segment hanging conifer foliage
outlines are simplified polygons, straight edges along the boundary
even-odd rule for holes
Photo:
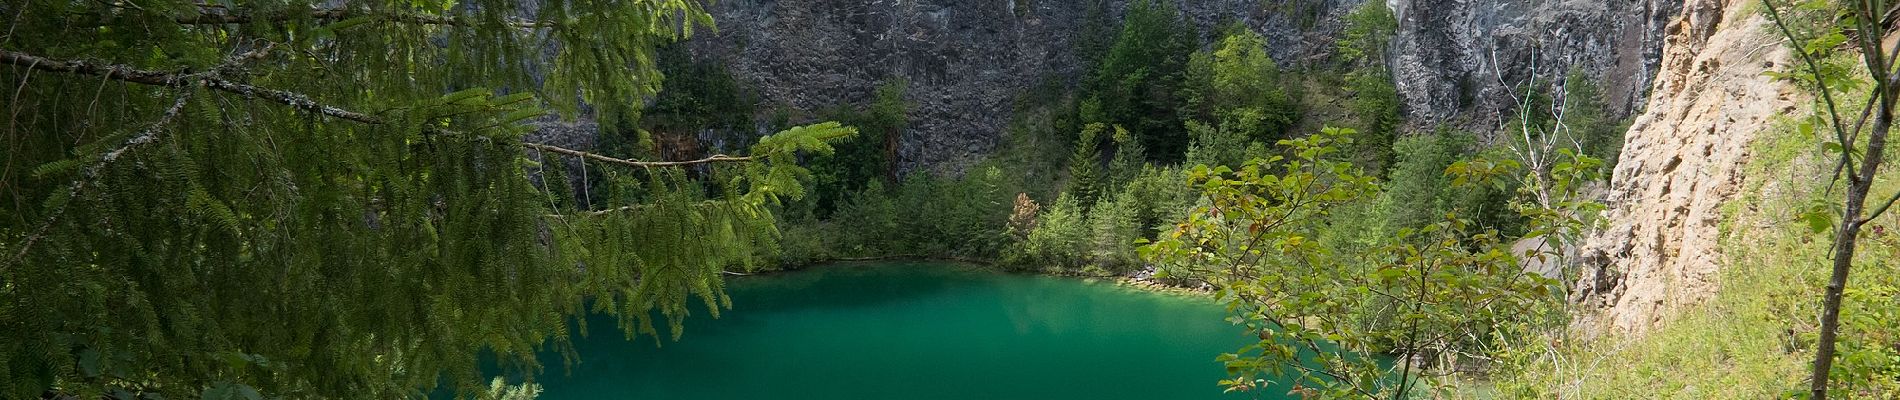
[[[797,153],[829,153],[828,141],[856,132],[835,122],[796,128],[764,138],[745,155],[678,161],[633,160],[525,141],[526,122],[547,112],[611,121],[630,116],[659,86],[652,49],[712,23],[698,0],[560,0],[200,2],[196,0],[102,1],[23,0],[0,3],[1,133],[6,136],[0,171],[0,398],[91,398],[420,397],[446,384],[454,392],[474,397],[491,390],[477,355],[491,353],[507,377],[540,370],[539,350],[562,349],[590,311],[616,315],[626,336],[676,336],[695,302],[714,314],[726,304],[721,274],[775,248],[776,230],[766,206],[803,193]],[[609,205],[577,206],[552,177],[576,174],[559,157],[579,158],[585,171],[642,191]]]

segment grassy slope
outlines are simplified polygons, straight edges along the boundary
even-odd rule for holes
[[[1787,129],[1758,141],[1745,171],[1748,180],[1739,197],[1725,205],[1723,250],[1728,257],[1717,296],[1708,303],[1686,310],[1660,329],[1639,338],[1612,337],[1579,344],[1550,343],[1531,346],[1537,362],[1499,386],[1510,397],[1727,399],[1779,398],[1804,387],[1817,323],[1819,297],[1827,274],[1828,236],[1811,232],[1796,216],[1818,200],[1839,197],[1840,187],[1824,198],[1830,165],[1823,165],[1818,145],[1822,140]],[[1900,305],[1892,290],[1900,279],[1895,260],[1900,258],[1894,231],[1883,234],[1867,233],[1850,287],[1867,292],[1851,300],[1845,346],[1880,349],[1862,354],[1858,360],[1873,370],[1868,376],[1852,377],[1854,398],[1895,398],[1900,392],[1894,392],[1898,349],[1900,322],[1891,311]],[[1888,214],[1875,224],[1894,227],[1900,219]],[[1900,182],[1889,182],[1878,193],[1892,193]]]

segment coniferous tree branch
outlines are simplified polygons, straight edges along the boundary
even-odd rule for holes
[[[1,208],[0,313],[0,398],[225,397],[240,393],[299,398],[403,398],[449,391],[477,398],[491,375],[522,377],[540,373],[548,349],[572,352],[567,340],[591,313],[611,313],[627,336],[676,337],[687,314],[730,307],[722,278],[725,266],[750,266],[777,249],[775,202],[804,194],[799,155],[829,153],[827,141],[854,131],[835,124],[795,128],[763,137],[743,153],[760,162],[707,175],[666,167],[609,177],[612,197],[600,203],[568,197],[562,167],[538,172],[519,136],[546,106],[567,117],[589,111],[605,124],[635,113],[661,89],[654,48],[713,24],[702,0],[582,0],[526,4],[502,0],[452,3],[380,1],[201,4],[199,0],[3,2],[9,24],[0,53],[9,109],[22,110],[4,126],[9,150],[0,177],[10,201]],[[276,42],[268,57],[240,66],[226,60]],[[88,170],[130,140],[137,143],[88,179]],[[649,206],[592,219],[584,213],[631,204]],[[185,91],[192,97],[168,123],[162,116]],[[21,243],[38,230],[44,234],[15,261]],[[527,31],[509,21],[549,25]],[[365,15],[320,12],[343,7]],[[694,206],[712,197],[722,205]],[[206,23],[179,24],[180,16]]]
[[[89,183],[97,179],[104,167],[117,159],[129,149],[155,141],[158,134],[183,112],[193,93],[188,90],[181,93],[173,104],[156,121],[124,143],[109,151],[84,171],[82,178],[72,183],[67,189],[67,198],[74,198],[87,188]],[[7,265],[18,263],[26,256],[33,247],[58,220],[66,212],[63,205],[48,213],[46,220],[27,237]]]
[[[46,71],[98,76],[131,83],[162,86],[179,86],[199,81],[207,88],[275,102],[312,113],[373,125],[387,124],[386,120],[369,114],[320,103],[301,93],[260,87],[232,81],[209,75],[196,75],[143,70],[121,65],[102,65],[76,60],[59,60],[0,49],[0,64],[8,64]],[[753,161],[754,157],[744,156],[713,155],[702,159],[681,161],[639,161],[618,158],[539,143],[521,142],[521,146],[572,156],[640,168],[677,167],[708,163]]]
[[[81,60],[56,60],[24,53],[0,49],[0,64],[7,64],[45,71],[100,76],[109,79],[148,85],[165,86],[182,86],[196,81],[201,82],[205,87],[253,98],[269,100],[307,111],[337,118],[372,124],[383,124],[382,119],[369,115],[319,103],[300,93],[264,88],[211,76],[143,70],[123,65],[101,65]]]
[[[7,64],[45,71],[97,76],[132,83],[158,86],[187,87],[195,83],[207,88],[275,102],[309,112],[371,125],[387,124],[386,120],[369,114],[320,103],[301,93],[265,88],[223,79],[217,74],[235,67],[239,62],[257,59],[270,51],[272,44],[235,56],[225,63],[204,73],[188,74],[145,70],[122,65],[102,65],[80,60],[60,60],[0,49],[0,64]],[[618,158],[540,143],[520,142],[522,147],[638,168],[663,168],[722,162],[750,162],[754,157],[717,154],[696,160],[674,161],[641,161]],[[159,120],[124,144],[104,154],[101,159],[67,190],[73,197],[86,188],[87,182],[95,180],[99,167],[116,159],[129,149],[156,140],[157,133],[182,111],[192,92],[186,89],[177,102],[162,115]],[[33,245],[56,220],[60,210],[55,210],[51,217],[24,242],[9,264],[17,262],[27,254]],[[595,215],[629,210],[634,207],[623,207],[589,213]]]
[[[156,141],[159,134],[181,114],[195,92],[188,89],[181,92],[173,104],[162,113],[157,120],[120,145],[105,153],[84,171],[82,178],[69,185],[66,191],[67,198],[77,197],[93,181],[97,179],[104,167],[120,158],[126,151]],[[267,42],[264,46],[233,56],[218,66],[204,73],[178,76],[165,76],[166,74],[114,66],[106,67],[102,73],[112,78],[114,72],[128,75],[153,79],[166,85],[182,85],[237,68],[241,63],[261,58],[276,45]],[[17,263],[26,256],[33,246],[64,213],[66,208],[62,205],[49,213],[45,221],[29,235],[8,265]],[[76,72],[83,69],[97,69],[89,64],[56,61],[0,50],[0,59],[13,60],[15,55],[23,56],[22,60],[32,61],[28,69],[38,68],[43,62],[49,67],[65,67],[73,70],[65,72]]]
[[[730,156],[722,154],[717,154],[696,160],[676,161],[640,161],[624,159],[537,143],[523,142],[522,146],[534,149],[558,153],[570,156],[624,165],[634,167],[645,168],[675,167],[718,162],[738,162],[753,161],[754,157],[744,156]]]

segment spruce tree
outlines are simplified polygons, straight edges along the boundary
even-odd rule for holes
[[[829,152],[826,140],[855,132],[836,123],[796,128],[761,139],[745,156],[716,155],[689,161],[642,161],[523,140],[548,108],[563,117],[590,116],[612,127],[631,119],[661,84],[652,61],[654,48],[712,23],[698,0],[234,2],[22,0],[0,4],[8,25],[0,34],[6,148],[0,176],[0,398],[157,398],[289,397],[378,398],[421,397],[443,385],[467,397],[492,392],[488,373],[528,377],[544,367],[538,351],[566,349],[568,335],[587,329],[584,312],[612,313],[626,336],[676,336],[693,303],[716,315],[726,304],[721,273],[773,248],[776,232],[768,205],[803,194],[798,152]],[[572,202],[561,182],[576,174],[634,189],[603,204]],[[481,359],[492,359],[501,371],[481,370]]]
[[[1068,192],[1074,195],[1084,211],[1094,203],[1100,194],[1104,176],[1099,145],[1103,140],[1103,135],[1109,128],[1100,122],[1086,125],[1080,133],[1069,164],[1070,182]]]

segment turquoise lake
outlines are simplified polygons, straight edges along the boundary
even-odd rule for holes
[[[916,262],[829,265],[774,275],[740,277],[728,280],[733,307],[716,319],[701,315],[688,319],[680,341],[625,340],[606,318],[595,318],[593,334],[574,342],[581,361],[570,370],[554,364],[537,379],[544,385],[543,400],[594,399],[1196,399],[1249,398],[1240,394],[1224,395],[1216,381],[1227,376],[1215,357],[1249,343],[1242,330],[1225,322],[1224,308],[1209,300],[1136,291],[1107,282],[994,272],[953,264]]]

